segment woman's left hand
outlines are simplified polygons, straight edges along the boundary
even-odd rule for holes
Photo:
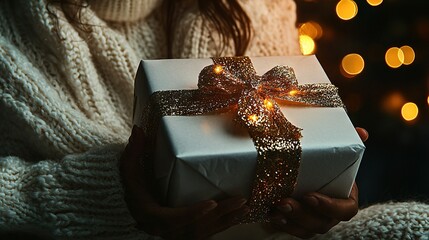
[[[302,238],[309,238],[317,234],[322,234],[327,232],[341,221],[349,221],[358,211],[358,190],[356,184],[354,184],[349,199],[341,199],[331,198],[325,195],[318,193],[310,193],[304,196],[299,200],[288,198],[282,200],[277,207],[276,211],[273,212],[271,218],[272,226],[290,234]]]
[[[342,199],[332,198],[322,194],[315,192],[307,194],[298,200],[291,198],[282,199],[271,216],[272,226],[290,234],[302,238],[310,238],[317,234],[322,234],[327,232],[341,221],[347,221],[357,214],[358,210],[358,188],[354,182],[350,195],[348,199]],[[361,128],[355,128],[363,142],[368,139],[368,134],[366,130]]]

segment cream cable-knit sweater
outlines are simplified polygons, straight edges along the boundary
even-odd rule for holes
[[[91,8],[83,11],[83,19],[90,23],[91,33],[82,32],[66,21],[62,12],[54,7],[54,11],[60,18],[60,40],[55,32],[53,20],[46,10],[46,2],[42,0],[0,0],[0,231],[27,225],[35,225],[47,230],[61,238],[146,239],[147,235],[137,230],[124,201],[117,165],[119,156],[130,133],[134,74],[141,58],[166,58],[166,43],[159,17],[159,0],[93,0]],[[246,54],[251,56],[299,54],[295,24],[295,6],[292,0],[242,0],[251,19],[256,33]],[[394,224],[410,218],[410,223],[401,224],[398,231],[413,240],[428,232],[428,206],[416,203],[373,206],[362,211],[351,222],[339,225],[331,231],[329,236],[345,237],[350,233],[361,234],[364,229],[370,236],[391,237]],[[193,7],[186,9],[175,35],[174,58],[209,57],[217,54],[216,35]],[[231,55],[233,49],[229,46],[222,55]],[[386,226],[377,231],[378,224]]]

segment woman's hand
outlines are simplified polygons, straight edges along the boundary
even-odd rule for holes
[[[341,199],[331,198],[325,195],[316,192],[307,194],[298,200],[291,198],[283,199],[272,214],[271,219],[274,227],[290,234],[302,238],[309,238],[317,234],[322,234],[327,232],[341,221],[347,221],[357,214],[358,210],[358,188],[354,182],[349,199]],[[355,128],[363,142],[368,139],[368,134],[366,130],[361,128]]]
[[[142,130],[135,126],[133,129],[132,134],[121,158],[120,165],[120,169],[125,192],[125,198],[131,214],[137,222],[140,228],[150,234],[161,236],[167,239],[203,239],[218,232],[222,231],[236,224],[249,212],[249,208],[245,205],[246,199],[239,197],[232,198],[217,202],[212,200],[204,201],[187,207],[173,208],[161,206],[149,192],[144,178],[142,169],[139,163],[144,145],[144,139]]]

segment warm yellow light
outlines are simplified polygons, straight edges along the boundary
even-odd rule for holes
[[[429,104],[429,97],[428,95],[427,100],[428,106]]]
[[[270,100],[266,99],[265,98],[264,103],[265,107],[269,110],[272,110],[274,105],[273,104]]]
[[[407,121],[411,121],[415,119],[418,115],[418,108],[416,104],[411,102],[408,102],[402,106],[401,113],[403,118]]]
[[[255,114],[250,115],[248,116],[248,120],[251,122],[256,122],[258,120],[258,116]]]
[[[392,68],[397,68],[401,66],[404,62],[404,55],[403,51],[399,48],[395,47],[390,47],[386,52],[385,56],[385,60],[388,66]]]
[[[406,101],[403,95],[399,92],[392,92],[383,99],[382,103],[383,109],[387,112],[393,113],[397,113],[399,111]]]
[[[338,17],[343,20],[349,20],[353,18],[357,15],[358,11],[358,7],[356,3],[352,0],[342,0],[338,2],[336,6],[336,12]]]
[[[413,63],[415,58],[415,53],[412,47],[408,46],[403,46],[399,49],[403,52],[404,57],[403,64],[405,65],[409,65]]]
[[[342,60],[341,66],[346,73],[350,75],[356,75],[362,72],[364,68],[365,64],[364,59],[359,54],[353,53],[345,56]]]
[[[289,93],[289,95],[293,96],[297,94],[298,92],[298,90],[291,90]]]
[[[321,26],[317,22],[311,21],[303,23],[299,27],[299,34],[302,35],[306,35],[312,38],[312,39],[316,40],[321,38],[323,34],[323,30]]]
[[[368,4],[370,4],[372,6],[376,6],[380,5],[383,1],[384,0],[367,0]]]
[[[310,36],[306,35],[300,35],[299,37],[299,41],[302,54],[305,55],[309,55],[314,53],[315,51],[316,46],[314,41]]]
[[[220,65],[215,65],[214,70],[213,68],[214,73],[219,74],[223,72],[223,67]]]

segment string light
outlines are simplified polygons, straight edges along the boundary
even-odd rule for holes
[[[401,112],[403,119],[407,121],[411,121],[417,118],[419,110],[416,104],[412,102],[408,102],[402,106]]]
[[[310,55],[314,53],[316,48],[316,45],[314,41],[310,36],[306,35],[300,35],[299,37],[299,41],[302,54],[305,55]]]
[[[258,120],[258,116],[255,114],[250,115],[248,116],[248,120],[253,123],[257,121]]]
[[[380,5],[383,1],[384,0],[367,0],[368,4],[372,6],[376,6]]]
[[[298,92],[298,90],[291,90],[289,93],[289,95],[293,96],[297,94]]]
[[[272,110],[274,105],[273,104],[270,100],[266,99],[265,98],[264,103],[265,107],[269,110]]]
[[[343,20],[349,20],[353,18],[357,15],[358,11],[358,7],[356,3],[352,0],[341,0],[337,3],[336,8],[336,12],[338,17]]]
[[[353,76],[359,74],[363,71],[365,64],[364,59],[358,54],[354,53],[346,55],[342,60],[341,65],[341,66],[344,71],[348,74]]]
[[[215,65],[214,70],[213,68],[214,73],[219,74],[221,74],[223,71],[223,67],[220,65]]]

